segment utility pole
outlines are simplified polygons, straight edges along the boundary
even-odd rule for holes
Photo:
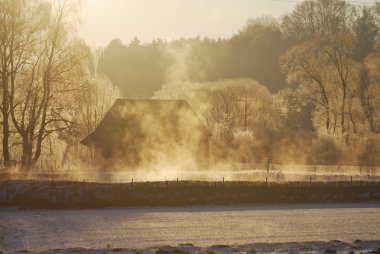
[[[244,102],[244,126],[246,130],[247,128],[247,112],[248,102],[251,101],[255,101],[252,99],[248,99],[248,95],[246,92],[246,97],[245,99],[241,99],[235,100],[239,102]]]

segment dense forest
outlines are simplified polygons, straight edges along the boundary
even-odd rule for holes
[[[211,153],[215,162],[241,162],[264,163],[270,160],[274,163],[372,165],[380,165],[380,1],[370,5],[354,6],[343,0],[306,0],[296,6],[294,10],[278,19],[268,16],[250,20],[230,38],[182,38],[170,41],[156,39],[149,43],[142,43],[135,37],[129,44],[115,38],[104,49],[92,50],[74,33],[76,6],[70,2],[51,4],[42,1],[0,0],[0,50],[2,157],[5,162],[18,161],[28,169],[42,159],[56,158],[60,164],[81,163],[89,156],[78,142],[93,130],[117,97],[132,98],[185,99],[212,133]]]
[[[120,88],[123,95],[127,97],[138,98],[149,98],[166,83],[179,81],[202,82],[207,82],[226,79],[252,78],[263,84],[272,92],[276,92],[286,87],[286,78],[279,65],[279,57],[287,51],[294,43],[284,37],[277,21],[269,16],[249,21],[245,27],[230,39],[212,38],[183,38],[169,42],[159,39],[143,44],[135,37],[127,46],[118,39],[111,41],[105,49],[99,61],[98,72],[107,75],[116,86]]]

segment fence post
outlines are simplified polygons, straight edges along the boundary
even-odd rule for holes
[[[132,183],[131,181],[132,189],[132,193],[134,189],[134,181],[132,177]]]
[[[350,188],[350,194],[352,200],[353,192],[353,178],[351,175],[350,179],[351,177]]]
[[[86,196],[85,189],[85,179],[83,179],[82,186],[82,203],[85,203],[85,194]]]
[[[9,180],[7,180],[6,183],[6,204],[9,204]]]
[[[52,175],[50,189],[51,200],[51,204],[54,205],[54,190],[53,181],[53,177]]]
[[[311,189],[311,185],[312,179],[310,175],[309,186],[309,201],[311,201],[311,197],[312,193]]]
[[[224,184],[225,180],[224,182],[224,176],[223,179],[223,186],[224,188]]]

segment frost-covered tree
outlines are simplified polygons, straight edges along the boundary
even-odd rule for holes
[[[11,76],[9,96],[10,113],[13,125],[21,139],[22,154],[21,159],[22,168],[32,168],[43,152],[44,143],[52,134],[68,129],[73,123],[72,118],[69,113],[71,94],[81,91],[80,77],[84,74],[85,60],[88,55],[87,48],[79,41],[71,37],[68,20],[70,16],[71,3],[67,1],[58,1],[51,4],[44,3],[41,25],[32,34],[33,47],[25,50],[24,58],[25,64],[18,69],[18,76]]]
[[[161,90],[158,91],[153,98],[160,99],[183,99],[188,101],[194,111],[206,125],[212,134],[212,152],[216,161],[230,160],[244,162],[264,162],[270,157],[281,157],[276,155],[277,149],[276,143],[282,140],[281,132],[286,128],[283,119],[287,116],[283,112],[281,103],[277,103],[275,97],[262,85],[251,79],[239,79],[235,80],[222,80],[213,82],[197,83],[180,83],[164,85]]]
[[[323,123],[323,127],[329,132],[336,133],[338,127],[342,134],[349,130],[355,134],[357,131],[357,124],[355,118],[355,109],[357,102],[357,95],[359,91],[358,81],[359,79],[359,65],[352,59],[353,45],[352,36],[339,34],[341,35],[331,35],[320,39],[316,39],[299,44],[285,54],[282,59],[281,63],[284,71],[287,75],[289,83],[297,84],[297,95],[300,100],[311,102],[314,106],[316,111],[314,115],[321,119],[317,119],[316,126],[318,129],[322,119]]]

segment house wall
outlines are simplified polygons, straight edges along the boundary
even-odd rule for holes
[[[114,170],[119,170],[128,169],[133,170],[142,167],[152,167],[161,165],[164,166],[173,167],[178,166],[188,168],[189,170],[200,169],[206,169],[209,164],[209,140],[208,135],[205,134],[190,142],[178,142],[178,140],[169,139],[169,140],[164,137],[162,142],[154,138],[153,141],[156,145],[151,146],[149,141],[144,142],[144,139],[139,139],[138,143],[135,139],[133,143],[124,140],[121,144],[119,140],[114,140],[112,147],[94,147],[94,165],[98,168]]]

